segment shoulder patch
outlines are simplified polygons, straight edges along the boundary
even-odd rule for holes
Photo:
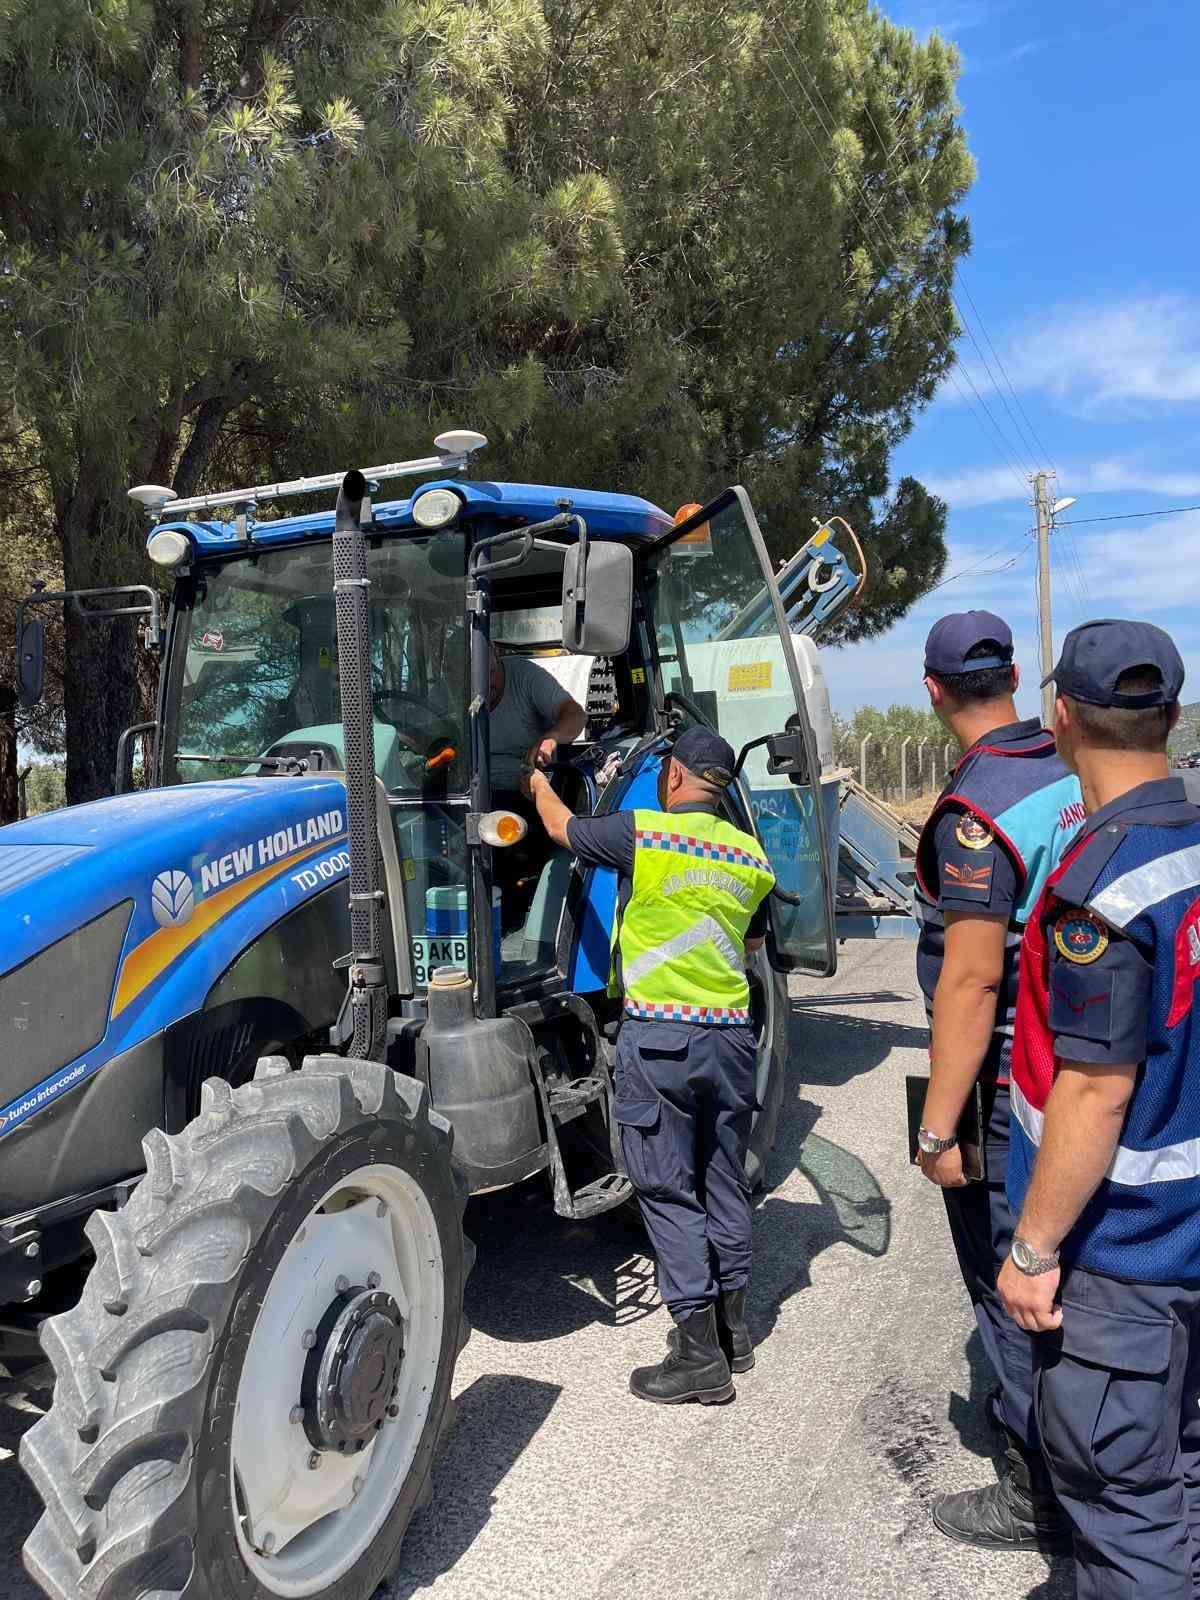
[[[960,817],[956,826],[955,835],[958,843],[967,849],[978,850],[986,848],[993,843],[994,835],[978,817],[968,811]]]
[[[1088,965],[1099,959],[1106,951],[1110,942],[1108,930],[1102,921],[1088,910],[1073,909],[1060,915],[1054,923],[1054,940],[1057,950],[1066,960],[1078,965]]]
[[[1176,932],[1174,955],[1174,976],[1171,1009],[1167,1019],[1167,1027],[1174,1027],[1191,1012],[1195,984],[1200,978],[1200,899],[1196,899],[1188,908]]]

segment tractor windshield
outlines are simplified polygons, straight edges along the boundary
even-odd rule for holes
[[[326,769],[344,766],[330,546],[324,543],[270,551],[199,569],[193,605],[177,617],[169,673],[163,745],[163,782],[174,783],[249,773],[276,774],[290,758],[311,760],[315,750]],[[371,555],[372,679],[377,770],[389,792],[398,795],[438,797],[465,791],[468,779],[466,720],[467,649],[464,604],[465,548],[461,533],[385,540]]]

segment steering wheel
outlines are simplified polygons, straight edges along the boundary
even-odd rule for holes
[[[708,719],[690,699],[678,691],[670,690],[664,694],[664,709],[669,711],[675,707],[679,708],[696,723],[705,728],[711,727]]]
[[[386,702],[403,701],[417,705],[424,711],[428,711],[427,700],[409,691],[395,689],[377,691],[372,695],[373,708],[379,717],[394,727],[404,736],[404,730],[400,729],[393,716],[389,715],[385,707]]]

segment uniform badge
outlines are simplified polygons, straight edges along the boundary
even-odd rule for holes
[[[964,813],[959,819],[956,827],[955,834],[958,843],[967,849],[982,850],[993,843],[994,835],[977,817],[970,813]]]
[[[1061,914],[1054,924],[1054,940],[1056,948],[1063,957],[1074,964],[1087,965],[1096,961],[1105,953],[1110,943],[1107,927],[1095,916],[1087,910],[1072,910]]]

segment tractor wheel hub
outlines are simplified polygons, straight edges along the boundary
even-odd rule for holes
[[[404,1349],[403,1321],[397,1302],[386,1292],[357,1287],[338,1295],[327,1310],[305,1364],[301,1396],[306,1434],[316,1449],[347,1454],[362,1451],[382,1427],[399,1386]]]

